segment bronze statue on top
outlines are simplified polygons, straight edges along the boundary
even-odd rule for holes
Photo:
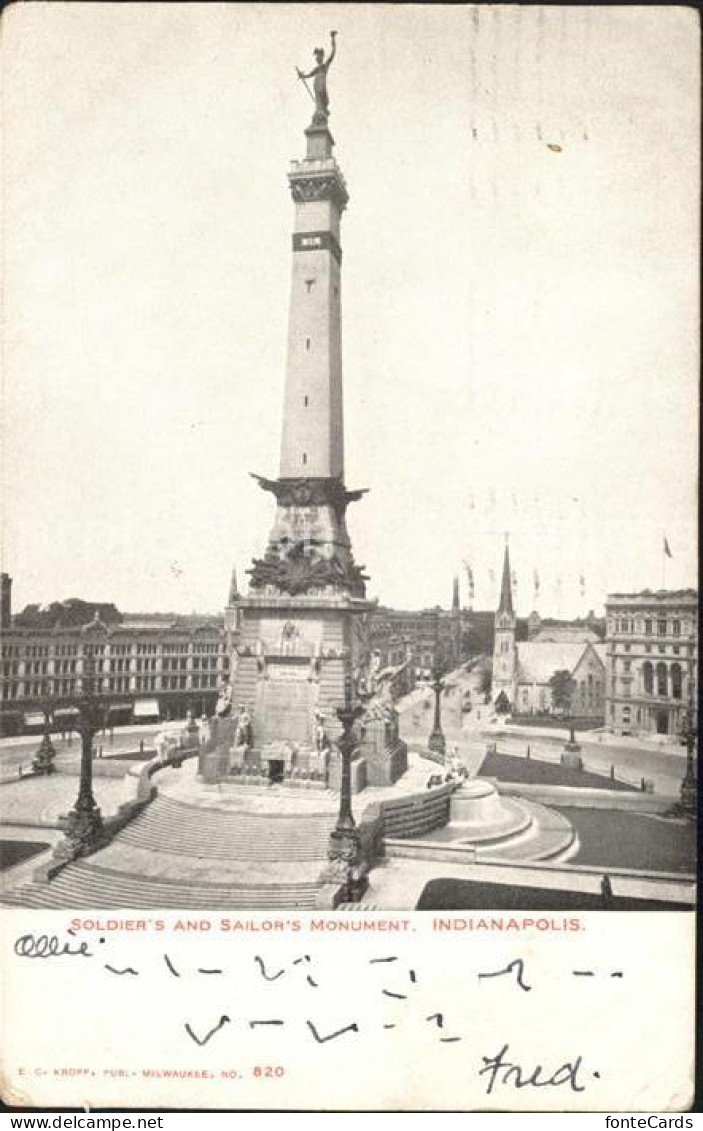
[[[315,110],[313,116],[313,125],[325,125],[329,115],[329,99],[327,91],[327,72],[336,53],[336,31],[331,31],[331,51],[325,61],[323,48],[315,48],[314,55],[317,64],[309,73],[305,73],[296,67],[297,74],[310,93],[306,80],[312,78],[314,94]]]

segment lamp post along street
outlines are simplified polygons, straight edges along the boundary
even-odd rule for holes
[[[95,667],[93,657],[87,656],[84,661],[81,697],[76,705],[79,711],[77,727],[81,740],[81,756],[79,792],[74,806],[68,815],[66,830],[66,841],[72,855],[81,855],[90,852],[99,838],[103,825],[102,816],[93,794],[93,739],[100,726],[100,710],[95,690]]]
[[[695,816],[697,811],[697,778],[695,760],[695,753],[697,733],[695,721],[692,673],[689,673],[687,710],[681,733],[681,737],[685,740],[687,752],[686,770],[680,789],[681,807],[688,816]]]
[[[37,774],[49,774],[55,771],[54,760],[56,756],[56,751],[51,740],[51,723],[53,715],[53,689],[52,680],[44,682],[43,691],[43,701],[42,708],[44,716],[44,726],[42,739],[32,763],[32,767]]]
[[[446,751],[446,742],[441,723],[441,695],[444,689],[444,683],[441,677],[441,669],[439,653],[439,613],[437,612],[435,619],[435,634],[433,664],[433,678],[432,687],[435,698],[433,728],[428,741],[429,750],[441,755],[443,761]]]

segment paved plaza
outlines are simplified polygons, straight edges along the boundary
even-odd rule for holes
[[[78,749],[60,741],[57,745],[58,772],[45,777],[7,778],[1,786],[4,902],[32,906],[219,907],[314,906],[340,799],[331,789],[294,789],[284,785],[243,785],[234,780],[207,784],[198,779],[196,758],[187,759],[180,768],[165,767],[154,778],[156,797],[98,852],[66,868],[48,886],[32,880],[36,863],[46,863],[62,835],[57,823],[75,802],[78,785]],[[520,866],[518,851],[490,864],[491,847],[481,864],[462,850],[461,829],[450,825],[407,841],[389,840],[385,857],[372,869],[365,904],[384,909],[445,907],[454,898],[462,908],[471,897],[482,907],[503,891],[509,907],[523,897],[531,907],[538,894],[554,887],[556,904],[567,908],[583,895],[582,907],[598,901],[604,871],[628,907],[691,905],[695,842],[693,823],[650,812],[627,812],[567,801],[552,810],[576,836],[563,862]],[[521,740],[500,729],[488,740],[481,725],[468,726],[449,694],[443,717],[448,751],[465,764],[471,778],[496,779],[504,789],[556,787],[567,794],[640,799],[636,786],[612,782],[609,775],[565,769],[559,762],[554,735],[531,742],[529,759]],[[116,731],[113,742],[94,763],[94,795],[107,820],[134,796],[135,781],[154,737],[154,727]],[[428,797],[428,780],[440,767],[421,756],[429,729],[422,690],[400,702],[401,731],[410,746],[409,769],[395,785],[365,790],[352,799],[358,821],[368,806],[391,800]],[[644,750],[647,768],[655,762],[670,794],[657,797],[660,808],[669,809],[678,784],[667,752]],[[39,739],[3,742],[0,758],[32,755]]]

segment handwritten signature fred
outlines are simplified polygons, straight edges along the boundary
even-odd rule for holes
[[[503,1042],[497,1051],[480,1057],[478,1073],[489,1096],[497,1087],[530,1088],[561,1088],[575,1092],[584,1092],[590,1083],[601,1078],[599,1070],[585,1067],[583,1055],[579,1054],[556,1065],[522,1064],[511,1058],[509,1042]],[[16,937],[13,950],[18,959],[33,961],[67,958],[101,960],[99,952],[91,949],[92,942],[77,939],[73,931],[69,930],[67,939],[54,935],[27,933]],[[378,991],[383,1000],[409,1002],[423,975],[397,955],[389,954],[368,959],[361,965],[382,967],[386,972]],[[278,983],[295,976],[314,994],[321,986],[312,956],[302,953],[283,966],[272,964],[259,954],[254,956],[251,975],[267,983]],[[501,968],[472,972],[478,984],[487,988],[496,980],[505,979],[520,993],[531,993],[535,989],[523,958],[517,957]],[[344,1023],[330,1030],[316,1023],[313,1008],[304,1022],[305,1032],[313,1044],[324,1045],[336,1040],[362,1035],[366,1026],[356,1018],[344,1018]],[[169,979],[198,977],[225,978],[229,971],[223,967],[204,965],[182,969],[171,954],[162,951],[155,961]],[[182,1022],[183,1038],[201,1048],[208,1045],[234,1023],[229,1014],[223,1012],[213,1018],[210,1026],[197,1031],[188,1019]],[[438,1043],[454,1046],[465,1038],[451,1026],[451,1017],[443,1010],[437,1009],[419,1019],[435,1034]],[[240,1019],[248,1029],[282,1028],[295,1023],[280,1015]],[[139,970],[133,966],[102,962],[102,966],[109,976],[130,979],[153,973],[153,969]],[[624,978],[623,970],[599,971],[573,968],[569,973],[575,978]],[[383,1030],[402,1029],[402,1020],[383,1021]]]

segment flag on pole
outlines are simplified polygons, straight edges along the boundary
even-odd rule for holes
[[[469,590],[469,596],[470,600],[474,600],[474,577],[472,567],[468,561],[464,560],[464,566],[467,578]]]
[[[668,541],[667,537],[664,535],[663,544],[663,552],[666,557],[671,558],[673,557]]]

